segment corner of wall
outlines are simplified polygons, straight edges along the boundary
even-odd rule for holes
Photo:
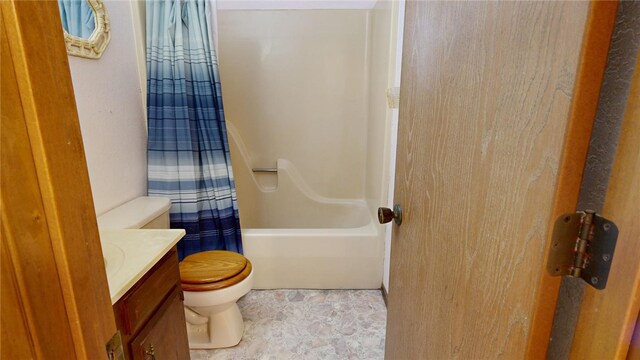
[[[135,0],[130,2],[134,36],[136,51],[137,65],[139,77],[141,98],[144,110],[145,125],[147,121],[146,107],[147,97],[146,78],[147,80],[146,67],[146,2],[143,0]]]

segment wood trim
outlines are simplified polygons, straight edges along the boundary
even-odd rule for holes
[[[575,359],[624,359],[627,355],[634,327],[640,308],[640,218],[638,214],[640,210],[640,134],[640,57],[635,63],[635,70],[630,90],[616,155],[602,214],[615,222],[619,229],[619,235],[607,286],[602,292],[589,287],[586,288],[581,306],[570,358]]]
[[[70,328],[66,316],[66,311],[46,221],[42,198],[37,181],[36,172],[22,107],[15,71],[3,22],[0,96],[2,107],[2,118],[0,134],[1,154],[0,171],[2,175],[0,201],[2,205],[2,291],[1,295],[2,311],[2,358],[11,359],[31,358],[25,354],[30,351],[34,358],[71,358],[74,354]]]
[[[563,174],[559,179],[556,189],[555,198],[550,223],[563,213],[575,211],[577,204],[589,143],[594,122],[612,34],[614,28],[618,1],[606,2],[593,1],[590,7],[582,49],[581,60],[578,70],[573,101],[569,117],[567,132],[559,171]],[[551,276],[543,269],[543,275],[537,287],[537,300],[528,343],[527,358],[534,359],[541,359],[546,357],[561,280],[561,278]],[[551,243],[551,227],[547,239],[542,266],[546,266],[548,250]]]
[[[0,350],[0,357],[4,359],[32,359],[36,358],[36,350],[33,336],[30,330],[25,305],[25,301],[22,296],[14,265],[8,247],[8,241],[5,237],[7,230],[3,228],[0,234],[1,239],[0,264],[2,268],[0,277],[1,291],[1,310],[2,326],[0,332],[0,337],[2,340],[2,346]],[[7,223],[3,220],[2,225]]]
[[[65,323],[71,333],[72,346],[66,347],[66,351],[75,351],[75,358],[96,358],[97,354],[104,354],[106,343],[116,331],[104,266],[76,106],[57,3],[53,1],[23,1],[15,0],[0,2],[11,58],[14,64],[20,100],[35,172],[37,187],[42,199],[43,214],[35,214],[31,222],[22,223],[10,221],[9,226],[26,231],[35,226],[34,222],[46,230],[53,255],[58,284],[62,293]],[[42,287],[43,279],[29,284],[28,288]],[[3,192],[3,206],[14,206],[4,203],[6,192],[13,192],[15,188],[6,188]],[[38,268],[21,268],[27,273],[36,272]],[[50,357],[50,346],[45,357]],[[58,331],[56,326],[48,331]],[[3,160],[3,176],[6,167]],[[59,349],[66,345],[56,344]],[[45,253],[44,247],[40,252]]]
[[[640,312],[637,317],[633,336],[629,347],[629,351],[627,355],[627,360],[640,360]]]

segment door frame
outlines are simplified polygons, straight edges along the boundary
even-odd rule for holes
[[[106,357],[105,345],[116,331],[102,252],[68,61],[57,1],[25,1],[0,1],[2,40],[2,82],[2,191],[0,196],[2,205],[2,268],[3,288],[2,357],[23,356],[39,358],[93,358]],[[11,300],[15,308],[5,308],[5,300]]]
[[[560,177],[556,189],[551,219],[555,219],[570,209],[576,210],[588,150],[597,110],[601,87],[608,57],[608,52],[615,23],[618,5],[617,1],[608,2],[592,1],[590,6],[583,43],[580,64],[576,81],[574,98],[571,107],[562,159],[558,171],[567,175]],[[538,359],[546,357],[550,337],[562,278],[552,276],[543,270],[537,288],[537,305],[532,322],[527,351],[527,358]],[[547,264],[552,232],[548,231],[544,254],[543,266]]]
[[[609,358],[622,359],[627,357],[640,308],[640,223],[638,215],[640,211],[640,82],[640,81],[640,57],[635,61],[635,69],[626,103],[620,136],[602,213],[604,217],[612,220],[620,228],[614,256],[606,289],[599,291],[587,286],[583,296],[570,355],[571,359],[602,359]]]

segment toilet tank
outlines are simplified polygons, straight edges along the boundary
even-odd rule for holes
[[[170,200],[166,198],[154,197],[138,197],[103,214],[97,217],[98,225],[100,230],[109,229],[168,229],[170,224],[169,219]]]

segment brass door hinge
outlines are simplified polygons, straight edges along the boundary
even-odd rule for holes
[[[604,289],[606,285],[611,266],[618,234],[618,228],[613,222],[598,215],[592,211],[578,211],[578,212],[561,215],[555,222],[547,265],[548,272],[554,276],[566,276],[579,277],[596,289]]]

